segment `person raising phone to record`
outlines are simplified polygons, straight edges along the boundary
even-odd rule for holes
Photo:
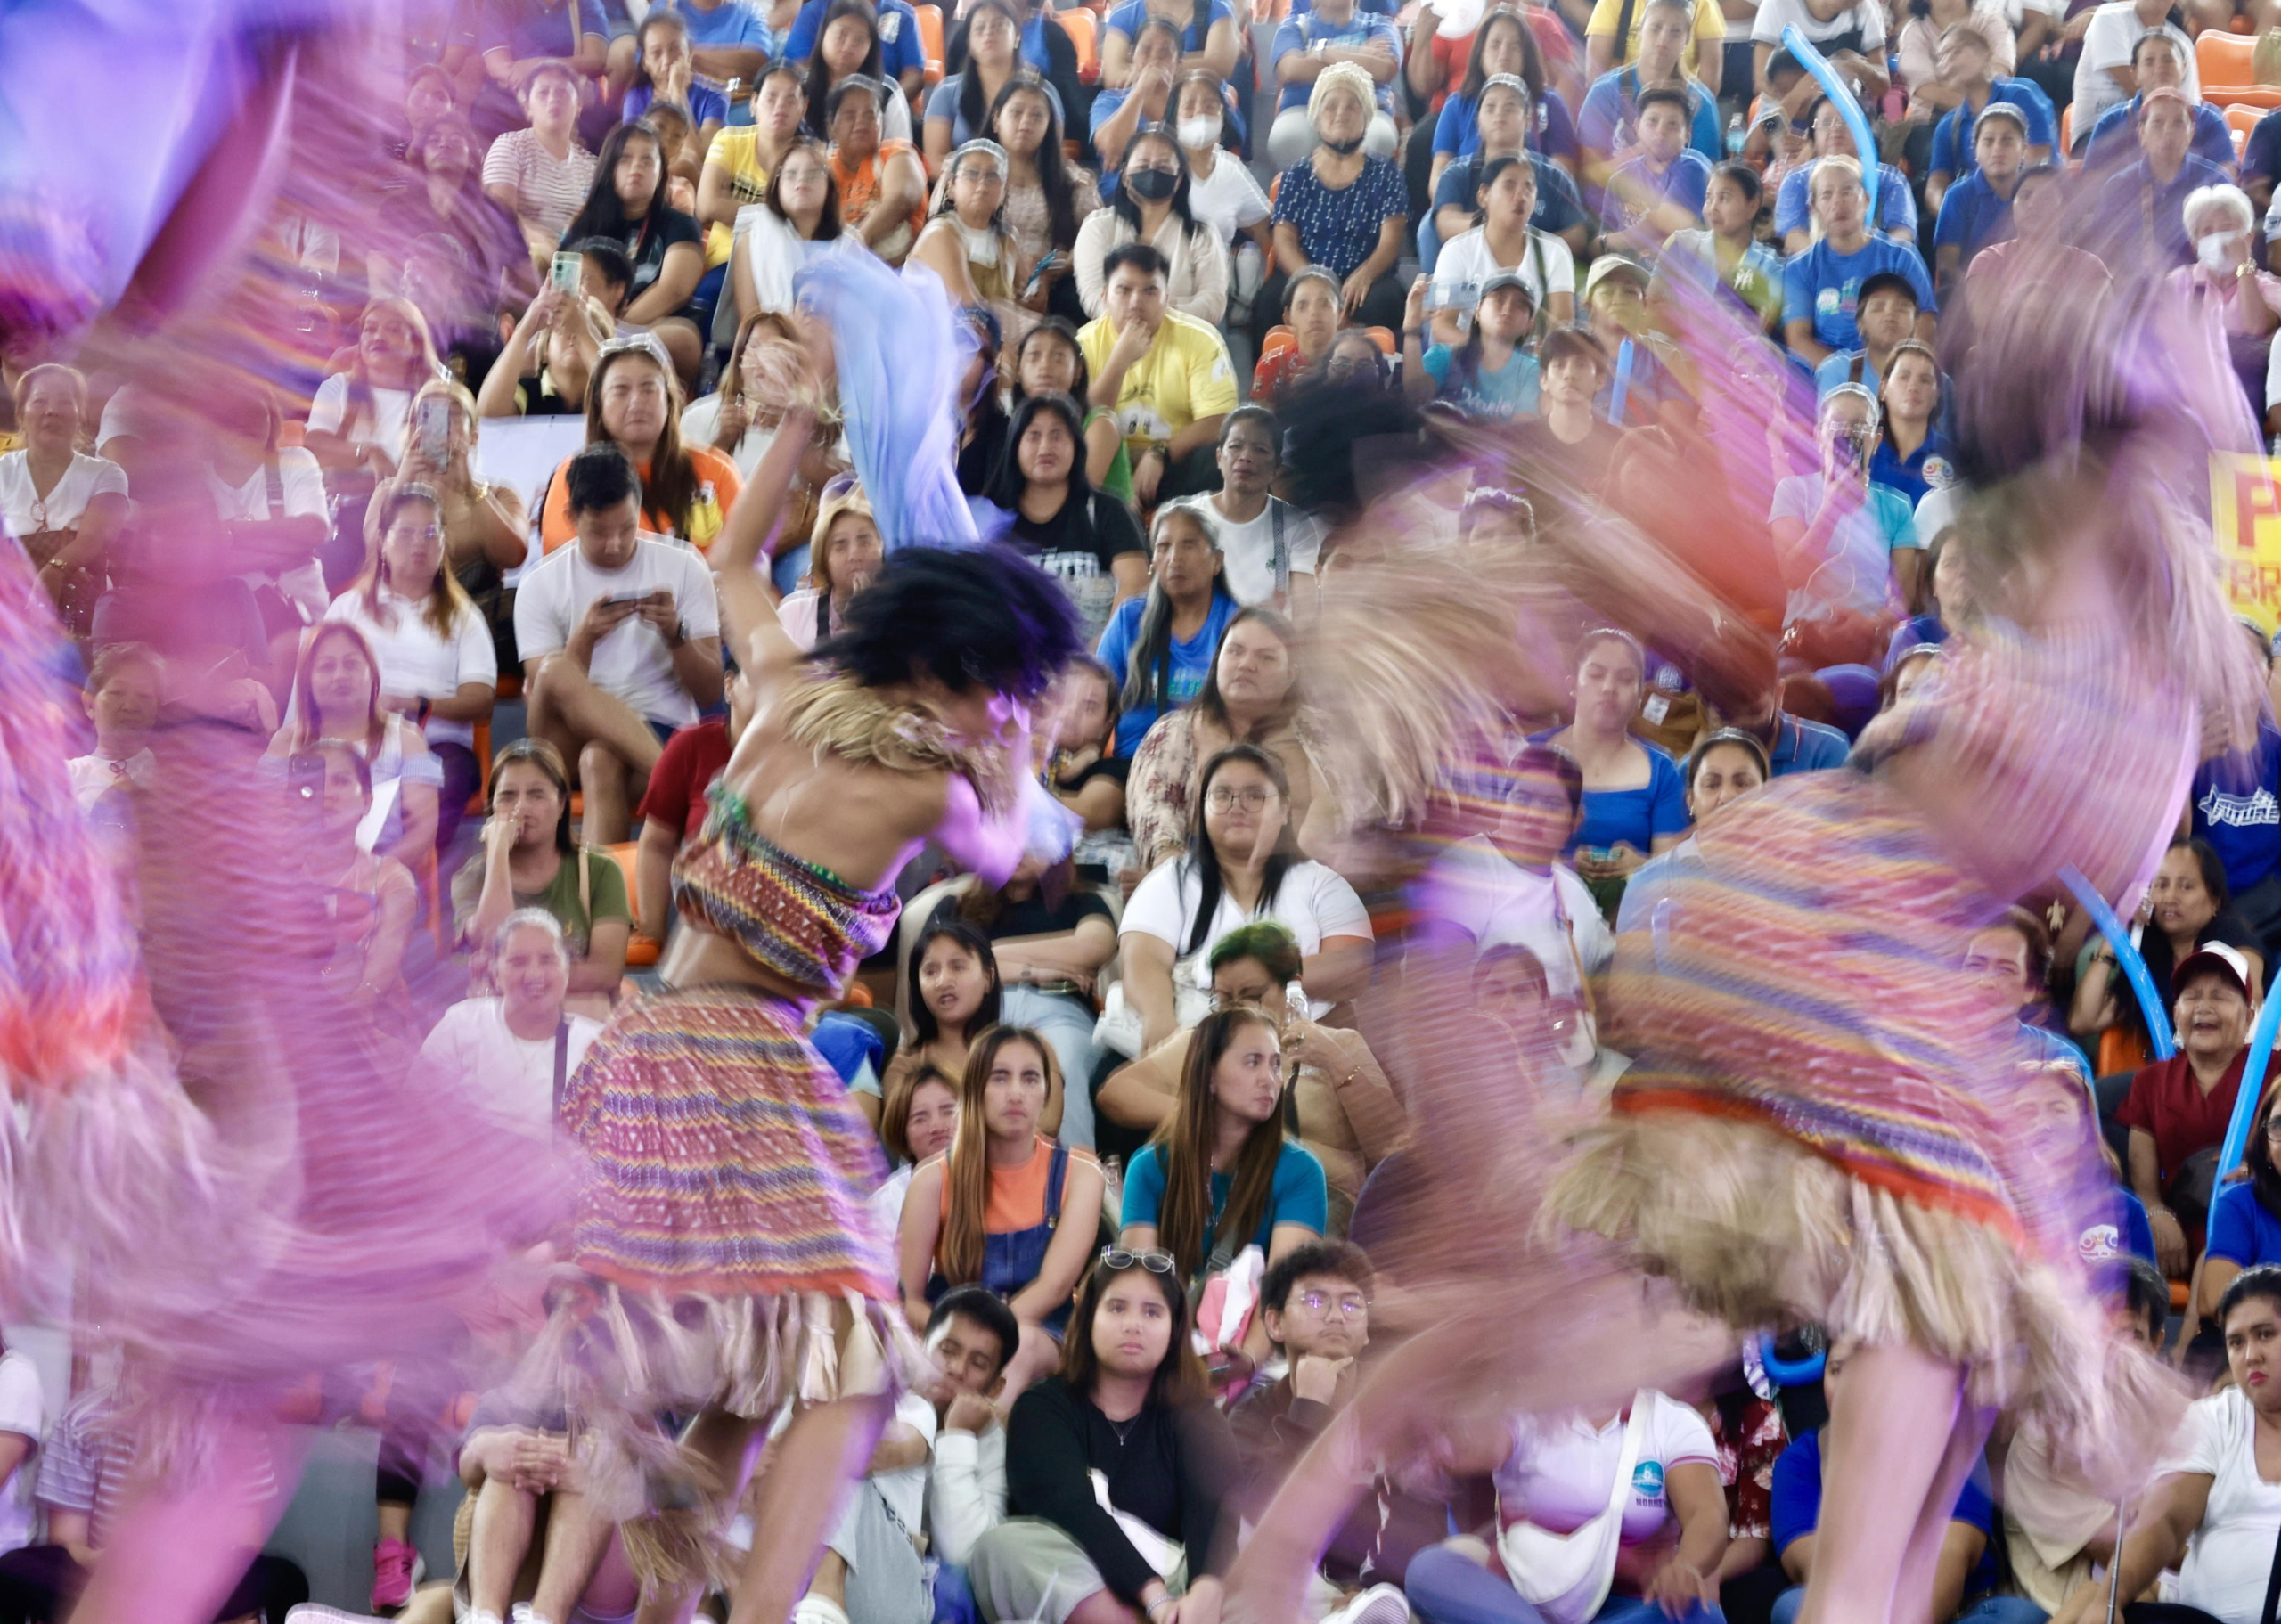
[[[1842,610],[1876,614],[1898,602],[1896,575],[1913,584],[1921,552],[1911,505],[1902,494],[1870,481],[1867,470],[1881,434],[1881,412],[1874,394],[1862,385],[1846,382],[1831,390],[1820,403],[1817,434],[1820,465],[1814,472],[1785,477],[1776,487],[1769,522],[1789,593],[1786,621],[1827,617]]]

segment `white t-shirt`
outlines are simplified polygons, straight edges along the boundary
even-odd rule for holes
[[[33,1489],[36,1474],[34,1460],[46,1429],[43,1387],[35,1361],[26,1353],[12,1349],[0,1355],[0,1432],[14,1433],[31,1440],[32,1448],[0,1490],[0,1554],[22,1548],[32,1543],[36,1514]]]
[[[1269,218],[1271,209],[1256,179],[1236,156],[1223,150],[1215,158],[1212,174],[1207,177],[1192,175],[1190,204],[1193,217],[1212,226],[1226,246],[1232,247],[1237,233]]]
[[[1435,861],[1426,879],[1436,914],[1472,936],[1479,948],[1509,944],[1527,949],[1544,967],[1549,992],[1557,997],[1574,997],[1580,990],[1574,960],[1581,959],[1587,974],[1598,973],[1613,956],[1614,940],[1597,903],[1579,876],[1557,862],[1544,873],[1534,873],[1506,859],[1485,836],[1474,836],[1450,848]]]
[[[1462,233],[1444,245],[1436,264],[1434,280],[1438,287],[1479,286],[1499,270],[1517,270],[1525,280],[1539,307],[1553,294],[1575,292],[1574,257],[1566,243],[1556,235],[1530,228],[1531,244],[1516,266],[1500,266],[1487,245],[1484,227],[1477,226]]]
[[[1274,499],[1252,520],[1239,525],[1225,517],[1208,495],[1198,495],[1181,504],[1203,510],[1221,543],[1227,585],[1238,602],[1246,608],[1271,602],[1277,587],[1273,567],[1275,509],[1281,506],[1288,567],[1292,574],[1313,575],[1317,568],[1324,530],[1320,522],[1296,508]]]
[[[413,396],[412,391],[372,387],[367,390],[372,405],[369,419],[363,426],[364,438],[380,448],[393,463],[400,461],[405,442],[405,431]],[[335,373],[323,379],[314,397],[307,422],[309,431],[339,434],[348,422],[350,412],[349,379],[346,374]]]
[[[266,522],[275,518],[311,517],[329,520],[329,510],[322,469],[313,454],[302,448],[288,447],[275,453],[282,512],[272,513],[268,498],[268,469],[258,464],[247,480],[235,486],[225,483],[208,464],[204,477],[222,522]],[[313,617],[323,615],[327,603],[322,567],[314,560],[272,578],[254,571],[240,577],[249,586],[274,585]]]
[[[605,597],[640,597],[661,587],[673,592],[687,638],[710,638],[719,635],[718,608],[713,582],[702,558],[685,545],[643,537],[629,564],[616,571],[604,571],[589,563],[576,541],[549,555],[526,575],[518,591],[514,619],[519,653],[526,661],[564,649],[591,602]],[[635,615],[595,643],[589,666],[590,679],[647,719],[680,727],[698,720],[697,706],[674,676],[671,654],[659,633]]]
[[[42,530],[76,529],[90,501],[97,495],[114,494],[123,497],[129,494],[126,473],[118,464],[93,456],[75,453],[65,472],[44,500],[37,494],[31,476],[29,451],[20,450],[0,454],[0,515],[11,533],[20,537]]]
[[[596,156],[572,142],[567,158],[558,161],[547,152],[534,129],[523,128],[502,133],[486,151],[480,180],[486,189],[495,185],[509,189],[515,198],[513,211],[518,220],[552,241],[560,237],[582,207],[595,175]]]
[[[2194,1534],[2180,1569],[2176,1602],[2207,1612],[2225,1624],[2253,1624],[2261,1617],[2274,1555],[2277,1530],[2281,1530],[2281,1485],[2261,1480],[2255,1465],[2253,1415],[2249,1400],[2239,1389],[2231,1389],[2193,1403],[2174,1444],[2175,1452],[2159,1473],[2196,1473],[2213,1479],[2203,1521]]]
[[[464,1085],[469,1098],[492,1114],[519,1127],[529,1127],[541,1138],[551,1135],[553,1118],[553,1036],[534,1041],[519,1037],[507,1026],[503,997],[469,999],[448,1008],[422,1044],[420,1059],[448,1081]],[[575,1073],[589,1045],[601,1031],[600,1022],[574,1014],[566,1016],[568,1030],[565,1056],[565,1078]]]
[[[1500,1526],[1525,1520],[1552,1533],[1568,1534],[1607,1512],[1628,1419],[1621,1415],[1598,1429],[1579,1415],[1563,1416],[1522,1416],[1514,1422],[1515,1449],[1495,1475]],[[1670,1467],[1691,1461],[1717,1466],[1716,1449],[1708,1426],[1691,1407],[1649,1391],[1637,1400],[1647,1405],[1629,1499],[1624,1505],[1621,1542],[1630,1546],[1654,1538],[1672,1517],[1665,1486]],[[1574,1593],[1537,1606],[1553,1624],[1581,1624],[1590,1613],[1589,1594]]]
[[[869,1479],[903,1528],[915,1531],[923,1527],[931,1456],[939,1424],[933,1404],[920,1393],[907,1391],[896,1400],[895,1419],[917,1430],[927,1441],[930,1458],[912,1466],[876,1475]]]
[[[1174,969],[1174,984],[1209,991],[1209,951],[1221,937],[1255,918],[1274,919],[1292,930],[1304,955],[1316,954],[1326,937],[1369,937],[1373,935],[1366,908],[1350,884],[1333,870],[1313,860],[1294,862],[1285,873],[1272,906],[1247,916],[1223,889],[1214,920],[1199,949],[1191,955],[1185,951],[1202,898],[1202,883],[1190,857],[1161,864],[1143,879],[1124,909],[1120,933],[1146,934],[1170,944],[1181,958]],[[1332,1008],[1329,1002],[1310,1000],[1310,1014],[1318,1020]]]
[[[2097,7],[2085,33],[2074,78],[2073,128],[2079,137],[2095,126],[2100,113],[2129,99],[2105,70],[2130,66],[2138,42],[2150,29],[2138,16],[2132,0],[2109,0]],[[2194,46],[2187,34],[2166,22],[2161,28],[2175,41],[2185,73],[2179,92],[2191,105],[2200,99]]]
[[[478,682],[497,687],[496,647],[480,614],[462,610],[451,637],[440,636],[429,624],[421,604],[383,589],[380,595],[380,617],[368,613],[362,592],[351,589],[331,602],[323,618],[354,625],[366,637],[379,665],[383,694],[431,700],[454,697],[462,683]],[[423,730],[429,743],[451,742],[472,748],[472,723],[430,717]]]
[[[146,747],[126,758],[117,761],[96,753],[70,760],[69,768],[77,804],[82,812],[90,811],[105,794],[133,789],[150,790],[157,781],[155,755]]]
[[[1861,55],[1873,59],[1886,39],[1883,6],[1867,3],[1856,4],[1827,21],[1814,17],[1802,0],[1760,0],[1750,36],[1754,41],[1779,45],[1786,29],[1795,24],[1805,37],[1819,47],[1827,41],[1837,40],[1858,29],[1862,37]]]

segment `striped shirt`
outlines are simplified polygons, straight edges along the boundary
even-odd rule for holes
[[[73,1400],[54,1425],[41,1454],[35,1498],[50,1511],[85,1513],[88,1517],[87,1543],[95,1551],[106,1548],[114,1522],[124,1504],[136,1467],[138,1449],[126,1430],[114,1423],[115,1391],[108,1386],[95,1386]],[[274,1496],[276,1486],[273,1463],[264,1461],[249,1481],[240,1487],[249,1508],[265,1506]]]
[[[519,222],[540,231],[550,241],[559,240],[585,201],[595,176],[595,155],[574,143],[567,159],[559,161],[545,151],[535,132],[527,128],[503,133],[491,145],[483,166],[482,184],[508,187],[514,196],[513,211]]]

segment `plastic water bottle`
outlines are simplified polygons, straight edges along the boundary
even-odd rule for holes
[[[1739,110],[1732,115],[1727,126],[1725,142],[1727,152],[1729,158],[1740,157],[1745,143],[1745,129],[1744,117]]]

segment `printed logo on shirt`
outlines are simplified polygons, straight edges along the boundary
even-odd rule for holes
[[[1818,290],[1816,297],[1816,307],[1818,314],[1825,316],[1835,316],[1841,313],[1845,302],[1842,290],[1833,287],[1825,287]]]
[[[2271,790],[2261,787],[2254,794],[2245,796],[2226,795],[2214,788],[2206,791],[2196,804],[2196,809],[2209,825],[2236,828],[2261,827],[2281,823],[2281,805]]]
[[[2125,1255],[2118,1227],[2110,1224],[2090,1226],[2081,1232],[2078,1243],[2079,1256],[2087,1263],[2101,1263],[2113,1261]]]
[[[1664,1469],[1660,1462],[1642,1461],[1637,1465],[1631,1480],[1634,1497],[1651,1505],[1662,1503],[1664,1494]]]
[[[1958,479],[1953,466],[1946,458],[1934,456],[1926,459],[1921,467],[1920,474],[1929,489],[1942,489],[1955,485]]]
[[[883,44],[894,44],[899,37],[901,20],[901,12],[887,10],[878,20],[879,33]]]

